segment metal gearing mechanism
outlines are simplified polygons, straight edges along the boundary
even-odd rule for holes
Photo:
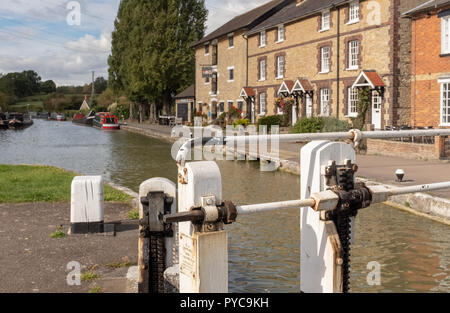
[[[338,195],[339,201],[336,209],[330,211],[324,212],[322,219],[326,221],[333,221],[337,230],[341,244],[342,266],[342,289],[344,293],[348,293],[350,289],[350,256],[352,233],[352,218],[356,217],[360,209],[369,207],[372,200],[372,195],[368,188],[362,183],[355,183],[355,174],[359,168],[356,164],[352,164],[351,160],[346,160],[344,165],[338,165],[333,161],[326,167],[325,172],[326,184],[330,190]]]
[[[147,196],[140,199],[143,207],[143,218],[139,220],[140,230],[140,238],[143,238],[144,262],[144,266],[146,270],[145,278],[143,283],[139,285],[139,292],[144,293],[164,293],[164,272],[166,269],[166,253],[165,238],[174,236],[171,224],[162,221],[164,215],[171,213],[171,209],[174,199],[166,195],[162,192],[150,192]]]

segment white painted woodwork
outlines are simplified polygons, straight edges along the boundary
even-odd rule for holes
[[[78,176],[73,179],[71,187],[71,223],[89,223],[102,222],[104,219],[104,210],[103,206],[104,202],[103,191],[103,180],[102,176]]]
[[[176,198],[176,184],[169,180],[165,178],[153,178],[144,182],[140,185],[139,192],[139,199],[147,196],[149,192],[164,192],[167,196],[175,198],[171,208],[171,213],[177,213],[176,206],[177,205]],[[174,237],[171,238],[167,237],[165,238],[166,254],[166,268],[172,267],[174,263],[173,256],[173,249],[175,240]],[[140,218],[144,217],[143,216],[143,206],[141,202],[139,205],[139,210]]]
[[[341,292],[342,290],[339,283],[340,267],[336,265],[337,257],[336,250],[338,246],[336,242],[336,231],[333,223],[325,223],[320,220],[320,213],[313,210],[309,207],[301,208],[301,260],[300,279],[301,291],[308,293],[326,293]],[[308,199],[314,193],[320,192],[326,189],[324,174],[325,168],[330,160],[334,160],[339,165],[344,164],[344,160],[348,159],[354,162],[356,157],[354,149],[349,145],[344,143],[324,141],[316,141],[310,143],[301,149],[301,200]]]
[[[202,233],[196,232],[191,222],[185,222],[179,224],[179,253],[180,275],[180,293],[228,293],[228,256],[227,231],[222,231],[207,233]],[[185,164],[185,168],[180,170],[180,174],[186,178],[184,183],[179,182],[178,186],[179,198],[178,196],[179,212],[190,211],[192,208],[201,207],[201,198],[207,196],[215,196],[217,206],[222,203],[222,187],[220,170],[215,162],[194,162]]]

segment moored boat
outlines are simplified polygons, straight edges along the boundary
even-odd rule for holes
[[[23,129],[33,125],[33,122],[28,115],[25,115],[21,113],[9,113],[7,117],[8,121],[8,128],[13,129]]]
[[[119,125],[117,116],[107,112],[100,112],[95,115],[95,118],[93,122],[93,126],[103,129],[107,130],[120,129],[120,125]]]
[[[8,126],[8,122],[5,115],[2,113],[0,113],[0,130],[3,129],[8,129],[9,125]]]
[[[82,113],[78,113],[73,116],[72,122],[78,124],[88,126],[93,126],[93,121],[95,117],[95,113],[96,112],[92,111],[87,115],[86,115]]]
[[[59,114],[56,116],[56,120],[61,122],[62,121],[66,121],[66,118],[64,114]]]

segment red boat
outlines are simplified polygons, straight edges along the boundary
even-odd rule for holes
[[[93,123],[93,126],[98,127],[102,129],[120,129],[120,125],[119,125],[117,116],[111,114],[107,112],[96,113]]]

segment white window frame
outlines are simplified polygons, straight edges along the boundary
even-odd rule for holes
[[[225,112],[225,101],[219,101],[217,105],[217,112],[218,116]],[[223,105],[223,111],[219,109],[221,109],[220,105],[221,106],[222,103]]]
[[[328,10],[322,12],[321,23],[321,28],[320,32],[326,31],[330,29],[331,25],[331,14],[330,10]]]
[[[438,81],[440,84],[440,126],[450,126],[450,79],[443,79]],[[444,90],[445,86],[447,87],[446,94],[445,96],[444,94]],[[446,114],[443,113],[446,108]]]
[[[320,51],[321,55],[321,69],[320,73],[329,73],[330,71],[331,51],[331,47],[329,46],[324,46],[326,47],[321,47]],[[328,55],[328,56],[326,59],[325,56]]]
[[[263,92],[259,94],[259,99],[260,111],[259,115],[262,116],[266,115],[267,113],[267,93],[265,92]],[[264,107],[262,105],[263,101],[261,100],[264,99]],[[262,109],[264,108],[264,110]],[[262,97],[263,96],[265,97]]]
[[[266,59],[261,59],[259,63],[259,70],[260,74],[259,81],[265,81],[266,79],[266,74],[267,76],[266,69]]]
[[[260,43],[259,47],[261,48],[266,47],[267,39],[267,35],[265,30],[263,30],[262,32],[261,30],[260,37]]]
[[[330,89],[326,88],[320,90],[320,116],[326,117],[330,116]]]
[[[234,41],[235,37],[234,39],[234,33],[230,33],[232,34],[228,34],[228,41],[229,45],[228,49],[233,49],[235,45]],[[231,47],[230,45],[230,41],[231,37],[233,41],[233,45]]]
[[[349,5],[349,20],[346,25],[351,24],[358,23],[360,20],[359,15],[360,17],[360,5],[359,0],[348,3],[350,4]]]
[[[234,66],[230,66],[227,68],[228,76],[227,82],[230,83],[234,82],[235,73]],[[230,73],[232,69],[233,73],[233,79],[230,79]]]
[[[210,55],[211,46],[210,43],[205,43],[204,47],[205,45],[205,54],[203,55],[208,56]],[[208,51],[206,54],[206,48],[208,45]]]
[[[353,40],[349,42],[348,41],[349,65],[348,70],[357,70],[359,67],[359,54],[360,44],[358,40]]]
[[[378,91],[373,91],[372,94],[372,109],[381,109],[382,107],[382,97],[379,93]]]
[[[285,29],[284,25],[279,25],[277,29],[277,39],[276,43],[280,43],[284,41],[285,39]]]
[[[348,116],[351,117],[358,117],[357,106],[357,102],[359,101],[359,97],[358,90],[357,88],[348,87],[348,100],[347,98],[348,104]]]
[[[284,78],[285,62],[285,56],[282,55],[277,57],[277,75],[276,79],[282,79]],[[279,62],[282,60],[284,62]]]
[[[441,53],[444,54],[450,54],[450,16],[446,16],[441,18],[441,38],[442,36],[441,43]]]

